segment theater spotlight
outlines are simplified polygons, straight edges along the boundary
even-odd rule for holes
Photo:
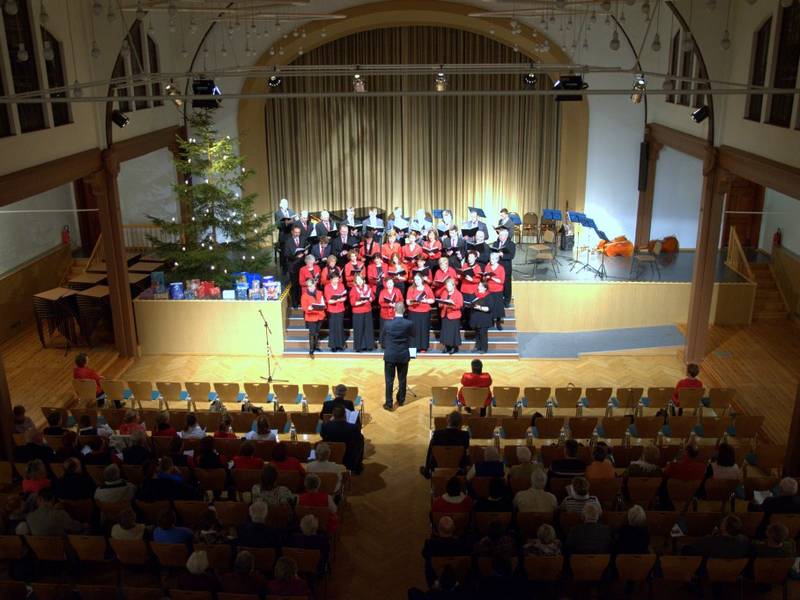
[[[270,88],[275,89],[279,88],[282,83],[282,79],[279,74],[277,68],[274,68],[271,76],[267,79],[267,83]]]
[[[364,80],[358,72],[353,75],[352,83],[353,91],[356,93],[366,93],[366,85]]]
[[[114,124],[121,128],[125,128],[129,123],[130,119],[123,113],[120,110],[116,109],[112,111],[111,119]]]
[[[201,96],[221,96],[221,89],[216,85],[213,79],[193,79],[192,84],[193,95]],[[217,109],[222,101],[214,99],[193,99],[192,104],[193,108]]]
[[[530,72],[524,76],[523,81],[524,85],[528,88],[533,88],[536,86],[538,78],[536,73]]]
[[[180,108],[183,104],[183,100],[179,96],[179,91],[173,80],[169,80],[171,81],[165,85],[165,91],[168,96],[172,97],[172,100],[176,107]]]
[[[437,74],[434,80],[434,88],[436,92],[443,92],[447,91],[448,83],[447,78],[443,70],[440,70]]]
[[[691,120],[698,124],[703,122],[710,115],[710,111],[708,105],[702,105],[691,113]]]
[[[586,89],[588,88],[588,84],[583,81],[583,77],[580,75],[564,75],[553,84],[553,89],[558,90],[574,91]],[[564,95],[559,94],[555,96],[555,101],[581,101],[584,96],[576,94]]]
[[[635,104],[641,103],[644,94],[642,93],[646,91],[646,81],[643,75],[636,75],[634,79],[633,92],[630,97],[631,102]]]

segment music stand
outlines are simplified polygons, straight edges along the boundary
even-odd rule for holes
[[[576,264],[585,264],[579,260],[580,237],[580,233],[576,228],[575,233],[574,247],[575,249],[575,257],[570,257],[570,272],[573,270]],[[568,218],[571,223],[582,225],[586,217],[584,213],[577,211],[568,211]]]
[[[606,253],[604,248],[601,254],[601,263],[600,268],[596,270],[595,277],[600,277],[601,280],[607,278],[607,271],[605,265],[605,259]],[[607,243],[610,241],[605,232],[601,230],[595,229],[596,232],[599,238]]]
[[[579,263],[583,265],[576,273],[580,273],[583,269],[588,269],[596,274],[597,274],[598,270],[590,265],[590,249],[588,245],[586,246],[587,258],[586,263]],[[594,220],[583,215],[581,222],[581,226],[598,231]]]

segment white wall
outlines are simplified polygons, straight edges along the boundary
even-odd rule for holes
[[[652,240],[670,235],[677,235],[681,248],[694,248],[696,243],[700,201],[702,194],[702,161],[665,146],[660,152],[655,176],[651,236]]]
[[[164,218],[176,216],[179,214],[177,199],[171,187],[176,183],[176,172],[171,151],[165,148],[147,154],[121,163],[118,183],[122,215],[124,224],[141,224],[150,223],[148,215]]]
[[[61,233],[65,224],[70,228],[73,246],[79,244],[79,233],[76,212],[64,213],[24,213],[0,214],[0,274],[11,270],[61,244]],[[8,205],[0,209],[4,211],[55,210],[74,210],[75,204],[71,184],[68,184]]]
[[[782,245],[789,250],[800,255],[800,200],[787,196],[767,187],[765,194],[762,222],[760,237],[760,248],[771,253],[773,235],[779,227],[782,231]]]

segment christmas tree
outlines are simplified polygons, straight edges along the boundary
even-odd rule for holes
[[[244,159],[235,153],[234,142],[229,136],[221,137],[214,128],[210,110],[202,110],[189,117],[188,127],[192,135],[187,139],[178,138],[180,153],[175,163],[183,182],[173,187],[187,218],[185,222],[149,217],[166,235],[149,237],[157,255],[163,259],[171,269],[167,274],[169,281],[183,281],[194,279],[213,281],[220,287],[232,287],[231,273],[244,271],[262,273],[270,261],[271,252],[263,242],[271,237],[270,215],[258,215],[254,209],[255,194],[243,195],[241,191],[245,180],[254,173],[244,167]]]

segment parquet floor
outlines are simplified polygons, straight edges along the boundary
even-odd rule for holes
[[[431,385],[453,385],[469,366],[466,359],[416,360],[409,370],[410,387],[419,397],[410,396],[405,407],[389,414],[380,408],[383,396],[383,365],[381,360],[359,359],[280,359],[275,377],[299,383],[348,383],[359,386],[369,414],[364,431],[368,444],[365,473],[354,478],[328,596],[337,599],[404,598],[407,587],[424,584],[420,547],[427,534],[428,482],[418,474],[428,440],[428,401]],[[731,385],[739,388],[738,403],[745,410],[767,414],[766,431],[778,442],[786,442],[788,422],[800,370],[800,327],[795,323],[786,322],[739,328],[713,328],[711,353],[703,364],[701,376],[707,385]],[[511,385],[601,385],[624,386],[671,385],[682,375],[683,366],[678,354],[665,356],[634,356],[594,355],[575,360],[491,360],[485,364],[496,382]],[[13,401],[23,403],[30,409],[69,398],[72,354],[65,358],[61,349],[42,350],[32,330],[0,347],[8,374]],[[266,362],[260,358],[181,356],[148,356],[135,360],[121,377],[132,379],[166,380],[251,381],[266,373]],[[92,363],[111,378],[124,368],[109,348],[99,348],[90,353]]]

